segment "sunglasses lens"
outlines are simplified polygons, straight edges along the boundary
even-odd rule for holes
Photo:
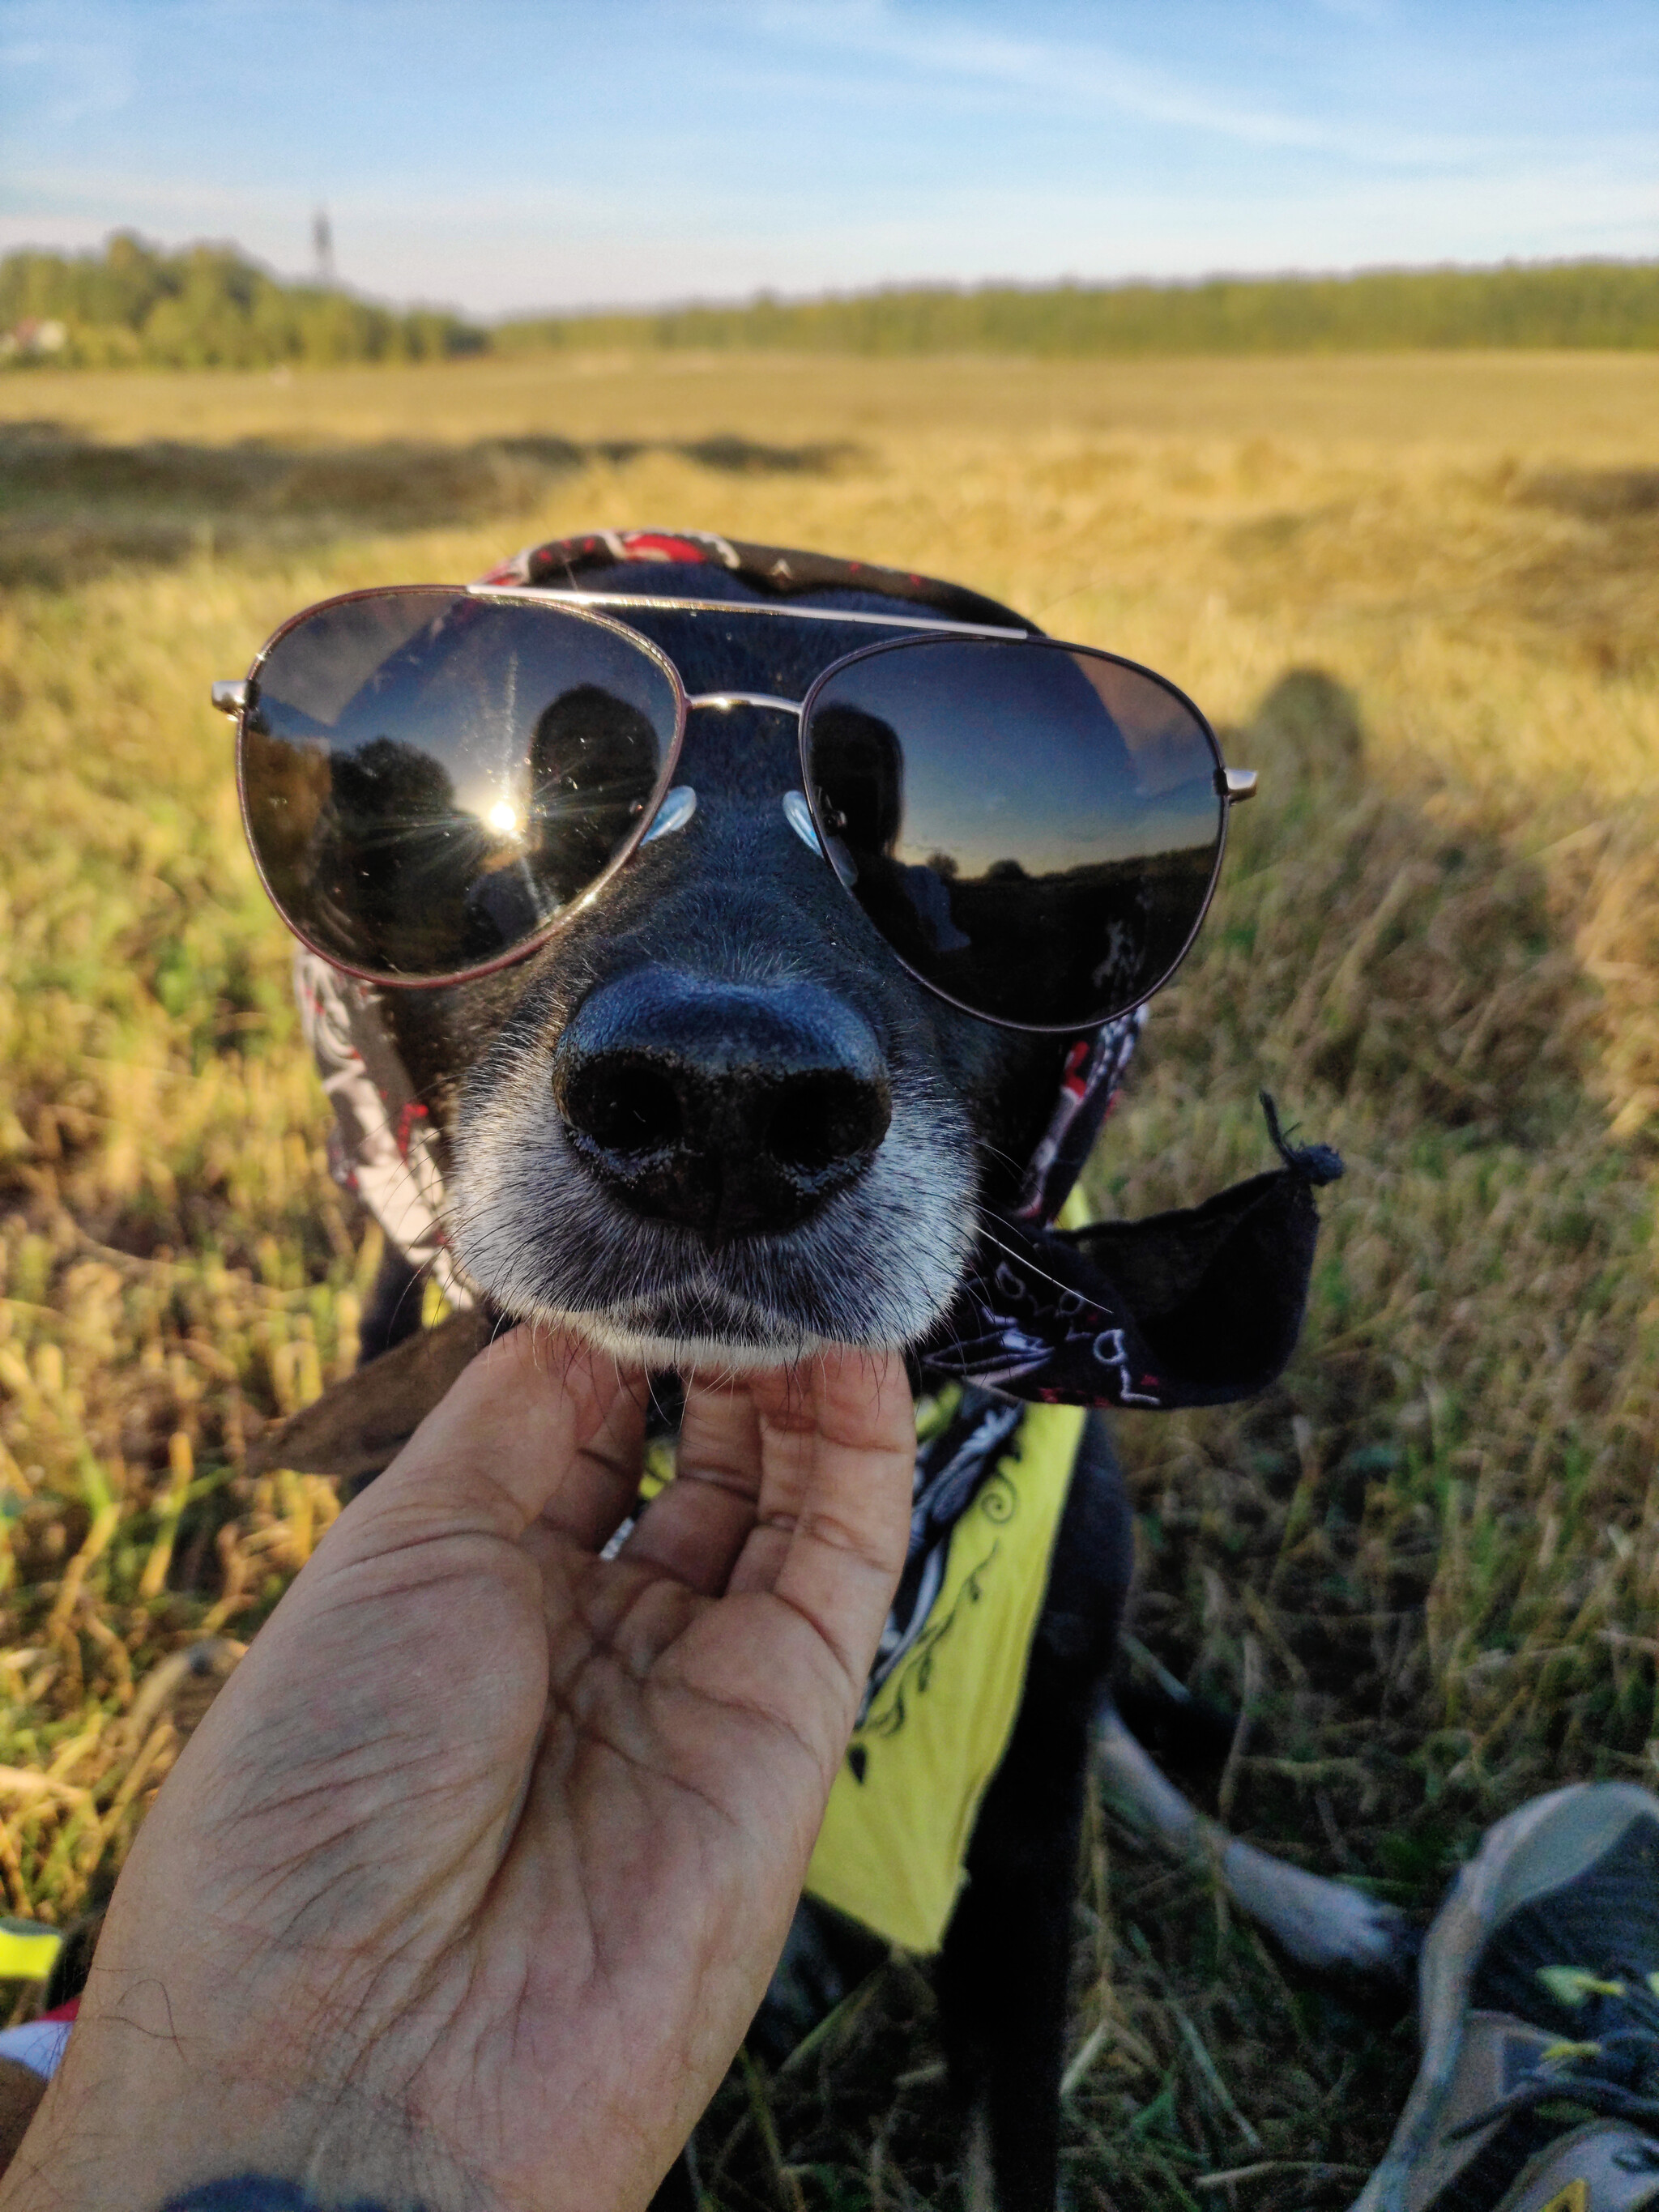
[[[832,673],[816,694],[805,737],[808,782],[838,866],[872,922],[916,975],[972,1011],[1028,1027],[1087,1027],[1126,1010],[1154,991],[1179,962],[1205,909],[1219,856],[1224,816],[1216,744],[1195,710],[1155,678],[1100,654],[1044,643],[938,639],[877,650]]]
[[[639,825],[663,784],[678,723],[675,685],[651,654],[611,629],[568,611],[479,599],[444,587],[364,593],[323,605],[279,635],[257,670],[243,722],[240,766],[247,831],[270,891],[286,920],[316,949],[349,967],[392,977],[429,980],[484,966],[526,942],[593,884]]]

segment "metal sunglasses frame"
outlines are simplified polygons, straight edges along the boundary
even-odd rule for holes
[[[1211,750],[1221,810],[1214,858],[1203,900],[1182,947],[1153,986],[1128,1004],[1083,1022],[1031,1024],[988,1013],[949,993],[915,968],[890,944],[891,954],[928,993],[977,1020],[1030,1034],[1078,1036],[1123,1016],[1167,984],[1192,947],[1213,897],[1223,863],[1231,807],[1255,794],[1255,772],[1227,769],[1212,728],[1194,702],[1168,678],[1124,656],[1016,629],[919,617],[669,595],[592,593],[500,586],[422,585],[374,586],[337,595],[304,608],[280,625],[257,653],[245,679],[213,684],[213,706],[237,720],[237,787],[245,834],[262,886],[289,932],[307,948],[341,971],[381,988],[410,991],[447,988],[482,979],[530,958],[594,901],[647,839],[672,788],[691,711],[726,711],[742,704],[794,715],[798,724],[801,785],[820,857],[854,904],[859,902],[831,859],[833,833],[824,823],[808,769],[808,737],[817,698],[829,681],[858,662],[949,635],[1083,655],[1113,664],[1152,682],[1190,714]],[[289,915],[272,889],[252,832],[246,767],[248,708],[256,702],[258,674],[282,641],[319,613],[361,600],[415,596],[514,604],[557,611],[620,637],[658,666],[670,684],[675,707],[674,729],[648,800],[641,804],[638,822],[592,884],[529,937],[490,960],[434,976],[412,976],[348,963],[312,939]],[[820,672],[801,700],[737,690],[690,695],[675,662],[654,641],[607,611],[617,607],[790,618],[901,631],[839,657]]]

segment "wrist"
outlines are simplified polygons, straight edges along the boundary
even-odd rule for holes
[[[0,2187],[0,2212],[298,2212],[312,2204],[386,2212],[482,2212],[490,2197],[405,2109],[346,2082],[324,2090],[313,2080],[300,2087],[273,2074],[254,2078],[207,2061],[185,2038],[157,2038],[106,2020],[79,2027]]]

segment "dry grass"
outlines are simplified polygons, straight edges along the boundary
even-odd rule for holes
[[[0,981],[0,1483],[9,1548],[0,1555],[0,1875],[13,1909],[64,1921],[106,1885],[172,1744],[124,1727],[135,1677],[206,1625],[249,1635],[334,1510],[325,1485],[238,1473],[244,1425],[349,1366],[373,1246],[324,1173],[325,1107],[295,1045],[282,934],[258,894],[234,819],[226,732],[204,696],[295,606],[351,583],[470,574],[512,544],[599,520],[682,520],[952,574],[1171,673],[1236,732],[1231,756],[1265,770],[1200,952],[1158,1008],[1130,1099],[1097,1157],[1098,1196],[1133,1212],[1194,1197],[1264,1164],[1257,1085],[1349,1158],[1327,1217],[1305,1346],[1282,1386],[1240,1412],[1121,1422],[1146,1547],[1139,1634],[1180,1676],[1230,1704],[1258,1680],[1231,1818],[1273,1846],[1425,1905],[1484,1821],[1559,1777],[1650,1774],[1659,1757],[1659,1417],[1653,1199],[1659,1106],[1659,694],[1655,659],[1659,374],[1642,359],[1504,357],[1149,365],[517,363],[296,379],[9,377],[0,410],[59,429],[0,434],[15,481],[0,548],[15,584],[0,614],[6,966]],[[1408,2033],[1286,1975],[1250,1933],[1102,1818],[1088,1854],[1068,2153],[1079,2205],[1340,2204],[1376,2152],[1412,2066]],[[706,2176],[720,2206],[950,2206],[924,1986],[897,1966],[777,2083],[730,2089],[705,2131]],[[138,465],[85,452],[88,440],[192,442]]]
[[[1048,431],[1314,441],[1319,447],[1407,447],[1617,465],[1659,459],[1659,362],[1644,354],[1511,352],[1051,362],[976,356],[908,361],[678,351],[482,359],[440,366],[240,374],[8,372],[0,381],[0,418],[62,420],[106,443],[188,436],[217,447],[251,437],[283,445],[371,444],[397,437],[444,441],[552,433],[571,439],[702,439],[727,432],[781,443],[846,437],[907,441],[938,430],[1005,440]]]

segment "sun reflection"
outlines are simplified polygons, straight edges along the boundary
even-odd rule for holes
[[[490,806],[485,817],[489,827],[504,837],[516,836],[522,825],[520,812],[509,801],[501,800]]]

